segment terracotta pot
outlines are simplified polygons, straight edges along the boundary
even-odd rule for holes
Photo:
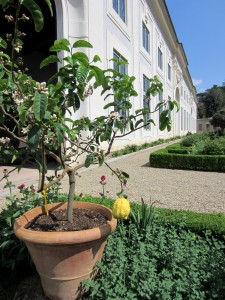
[[[24,241],[32,257],[33,261],[40,276],[44,292],[50,299],[59,300],[70,300],[79,299],[82,295],[82,291],[80,285],[81,281],[92,276],[95,263],[101,259],[106,242],[107,236],[115,230],[117,221],[112,216],[111,210],[103,206],[97,204],[81,202],[74,202],[73,208],[84,208],[100,212],[108,218],[108,223],[102,226],[92,229],[80,231],[62,232],[44,232],[29,230],[23,227],[36,216],[45,212],[44,207],[37,207],[27,212],[16,220],[14,227],[14,233],[20,240]],[[67,203],[57,203],[49,205],[49,210],[55,210],[67,208]]]

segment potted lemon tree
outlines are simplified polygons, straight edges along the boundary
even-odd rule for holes
[[[114,140],[120,136],[124,136],[149,124],[154,121],[148,118],[151,108],[141,108],[130,115],[132,105],[129,99],[138,95],[133,86],[134,77],[122,74],[118,70],[112,69],[103,70],[96,65],[100,63],[99,55],[95,55],[91,61],[85,53],[77,49],[93,47],[89,42],[79,40],[72,44],[66,39],[56,40],[50,49],[51,54],[43,60],[40,67],[43,68],[52,63],[58,63],[58,70],[48,82],[37,82],[30,76],[28,71],[22,66],[21,55],[23,48],[22,34],[20,30],[20,22],[30,22],[29,18],[21,11],[24,5],[30,12],[37,32],[43,28],[44,17],[40,8],[35,0],[20,0],[16,1],[0,0],[0,8],[5,11],[5,18],[15,26],[13,32],[4,37],[0,37],[0,153],[3,158],[6,154],[11,156],[11,162],[19,161],[18,170],[25,163],[32,161],[36,166],[39,172],[39,184],[38,189],[45,197],[49,187],[68,176],[69,181],[68,202],[45,205],[35,208],[18,218],[14,225],[14,231],[17,237],[24,241],[29,250],[40,277],[45,294],[52,299],[78,299],[82,294],[80,284],[83,279],[93,276],[92,272],[96,261],[100,260],[103,252],[107,237],[116,227],[116,220],[109,209],[100,205],[74,201],[76,177],[77,170],[95,163],[108,165],[105,159],[110,153]],[[70,117],[79,111],[81,102],[85,101],[94,94],[95,89],[101,89],[101,94],[105,101],[104,108],[106,113],[92,120],[87,116],[80,118]],[[160,117],[160,130],[171,129],[171,121],[168,114],[177,103],[173,101],[158,103],[154,113],[163,107]],[[157,77],[150,78],[150,87],[145,95],[149,99],[162,90],[162,84]],[[51,157],[54,161],[59,175],[46,183],[46,177],[48,173],[47,157]],[[119,170],[111,170],[117,177],[121,184],[120,196],[123,192],[123,186],[129,175]],[[7,15],[7,8],[15,9],[14,15]],[[108,147],[104,149],[100,148],[102,142],[107,142]],[[51,12],[52,8],[50,0],[45,0]],[[118,64],[126,64],[126,61],[114,61]],[[121,118],[120,114],[121,110],[126,112]],[[18,146],[23,144],[23,150]],[[101,98],[98,105],[103,103]]]

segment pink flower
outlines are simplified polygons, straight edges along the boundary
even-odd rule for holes
[[[105,185],[106,183],[106,176],[102,175],[100,179],[101,179],[100,183],[101,185]]]
[[[24,190],[25,186],[24,184],[20,184],[22,185],[18,186],[18,189],[22,190],[23,188]]]
[[[101,177],[101,181],[106,181],[106,176],[102,175]]]
[[[30,188],[31,193],[35,194],[36,190],[33,186]]]

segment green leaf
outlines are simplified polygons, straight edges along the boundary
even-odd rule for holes
[[[0,37],[0,47],[6,49],[7,47],[7,42],[3,39]]]
[[[82,47],[89,48],[93,48],[93,46],[88,42],[83,40],[79,40],[77,41],[73,44],[73,48],[78,48]]]
[[[98,158],[99,162],[99,166],[102,166],[104,162],[104,156],[102,153]]]
[[[48,6],[51,14],[52,17],[53,15],[52,5],[50,0],[44,0]]]
[[[65,137],[64,136],[64,129],[62,125],[62,124],[54,122],[53,122],[52,126],[54,127],[57,138],[58,144],[59,146],[62,142],[63,143]]]
[[[139,124],[143,123],[144,121],[145,120],[142,119],[138,120],[135,124],[135,128],[137,128]]]
[[[162,131],[168,126],[169,126],[170,119],[168,117],[164,117],[162,120],[161,122],[160,120],[160,130]]]
[[[160,115],[160,122],[162,122],[167,116],[169,111],[167,110],[166,110],[162,111],[162,113]]]
[[[19,116],[20,121],[22,125],[25,124],[26,120],[27,113],[29,108],[30,108],[30,103],[27,101],[23,102],[18,108]]]
[[[40,65],[40,69],[44,67],[50,65],[48,64],[60,62],[59,58],[55,55],[50,55],[50,56],[46,58],[42,61]]]
[[[43,119],[46,120],[50,120],[51,116],[51,112],[50,111],[46,111]]]
[[[106,109],[113,106],[113,107],[117,108],[118,106],[119,105],[114,102],[111,102],[109,103],[102,108]]]
[[[34,23],[36,32],[40,32],[43,28],[44,24],[44,18],[42,12],[40,8],[36,3],[35,1],[31,0],[23,0],[22,3],[30,12],[32,16]]]
[[[7,85],[7,79],[1,79],[0,82],[0,91],[4,91],[6,89]]]
[[[37,148],[40,140],[41,131],[41,127],[39,125],[35,124],[28,133],[28,143],[29,147],[33,149]]]
[[[92,164],[94,160],[96,155],[93,153],[91,153],[87,155],[85,162],[85,167],[87,168]]]
[[[93,59],[93,62],[97,62],[100,61],[101,63],[101,60],[99,56],[97,55],[95,55]]]
[[[47,106],[48,104],[48,100],[47,96],[36,91],[35,93],[34,102],[34,115],[36,119],[36,120],[40,121],[44,118],[46,111]]]
[[[91,68],[91,72],[90,72],[91,74],[90,75],[95,77],[95,81],[96,80],[94,84],[95,87],[97,87],[101,85],[103,85],[103,84],[105,80],[104,74],[102,70],[96,66],[90,66]]]
[[[77,52],[72,55],[73,59],[76,59],[77,60],[86,66],[89,66],[89,59],[87,55],[85,53],[81,52]]]
[[[128,179],[130,177],[129,174],[123,171],[121,174],[126,178]]]
[[[71,91],[72,92],[69,92],[68,96],[67,94],[68,107],[73,107],[74,111],[78,110],[80,107],[80,100],[78,96],[75,92]]]
[[[170,118],[167,124],[167,126],[166,126],[168,131],[171,131],[172,127],[172,121]]]
[[[0,0],[0,4],[4,9],[8,7],[9,3],[9,0]]]
[[[64,39],[57,40],[55,41],[53,46],[49,48],[51,49],[48,49],[52,52],[56,52],[65,51],[70,52],[70,48],[68,47],[70,44],[68,40],[63,38]]]
[[[90,69],[83,65],[80,65],[77,70],[77,81],[80,83],[84,83],[86,80],[89,70]]]

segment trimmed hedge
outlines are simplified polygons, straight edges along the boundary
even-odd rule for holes
[[[188,154],[192,151],[191,150],[190,148],[182,148],[178,149],[174,148],[176,149],[170,148],[172,149],[168,149],[168,153],[183,154]]]
[[[174,169],[193,170],[210,171],[225,172],[225,155],[195,155],[187,154],[189,155],[182,154],[168,153],[168,149],[163,149],[154,152],[150,154],[150,167],[163,168]]]
[[[204,231],[212,231],[215,235],[225,238],[225,214],[221,213],[202,213],[194,212],[186,210],[178,210],[163,208],[158,208],[154,207],[155,216],[162,221],[169,224],[174,225],[182,223],[189,229],[199,234],[200,234]],[[102,198],[85,195],[86,196],[76,199],[79,201],[90,202],[94,203],[101,204],[111,209],[113,205],[115,200],[107,198],[102,199]],[[131,202],[131,207],[133,211],[137,212],[138,210],[141,211],[141,207],[139,203],[135,202]]]

